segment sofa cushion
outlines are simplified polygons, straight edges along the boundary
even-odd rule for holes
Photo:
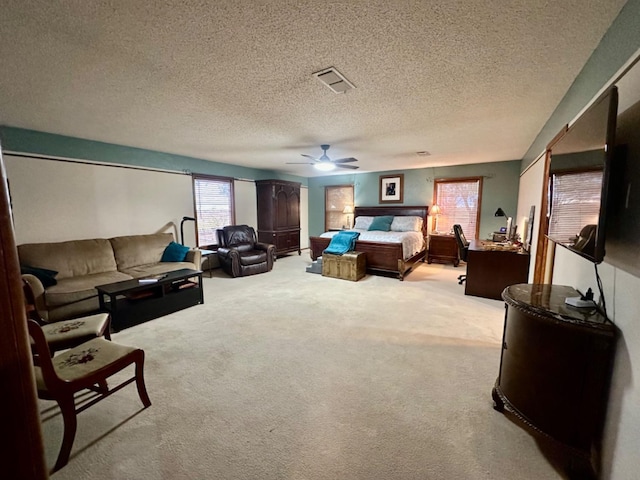
[[[52,307],[80,301],[92,297],[97,296],[96,286],[120,281],[131,280],[131,276],[121,272],[114,271],[95,274],[71,277],[59,280],[57,284],[46,289],[45,300],[47,307]]]
[[[190,248],[172,241],[165,249],[161,258],[161,262],[181,262],[185,260],[186,255]]]
[[[153,264],[160,262],[164,251],[168,244],[173,241],[173,235],[169,233],[156,234],[125,236],[116,237],[109,239],[113,248],[117,270],[122,272],[134,267],[141,265]]]
[[[62,279],[108,272],[115,272],[117,268],[111,243],[106,239],[90,239],[49,243],[25,244],[17,246],[20,264],[51,270],[59,272],[56,278],[59,283]]]
[[[161,262],[157,263],[136,266],[125,270],[122,272],[134,278],[140,278],[169,272],[181,269],[190,269],[197,270],[196,266],[190,262]]]
[[[244,252],[240,253],[240,263],[242,266],[246,266],[259,264],[267,262],[267,253],[264,251],[254,251],[248,252]]]

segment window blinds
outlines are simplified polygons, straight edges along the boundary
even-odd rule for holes
[[[550,195],[551,215],[549,219],[549,236],[558,239],[564,243],[572,243],[583,227],[589,224],[598,224],[602,183],[602,170],[574,173],[558,173],[552,175]]]
[[[353,206],[354,190],[352,185],[345,185],[341,186],[329,186],[325,187],[325,230],[336,229],[340,229],[350,223],[352,226],[354,222],[353,214],[348,214],[349,218],[347,223],[347,214],[343,213],[344,207],[348,205]]]
[[[199,247],[217,245],[217,239],[216,230],[224,226],[233,224],[234,215],[233,206],[233,179],[215,177],[193,176],[194,197],[197,225],[197,243]]]
[[[477,237],[480,185],[480,179],[474,179],[472,180],[435,180],[436,199],[435,202],[441,209],[441,214],[437,215],[437,230],[440,232],[452,232],[454,224],[460,224],[466,237],[471,238]]]

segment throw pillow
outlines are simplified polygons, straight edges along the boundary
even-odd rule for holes
[[[172,241],[165,249],[161,258],[161,262],[181,262],[185,260],[187,253],[190,249],[189,247],[182,245]]]
[[[373,216],[359,216],[355,218],[354,230],[355,229],[364,230],[368,230],[374,218]]]
[[[57,271],[25,265],[21,265],[21,274],[29,274],[33,275],[40,280],[40,281],[45,288],[52,286],[57,284],[55,277],[58,273]]]
[[[421,231],[423,222],[422,218],[418,216],[395,216],[391,225],[390,230],[398,232]]]
[[[392,222],[394,217],[392,216],[376,216],[373,220],[371,224],[368,229],[370,231],[389,231]]]

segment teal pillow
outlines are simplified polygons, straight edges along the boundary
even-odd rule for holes
[[[393,220],[394,216],[375,216],[372,222],[368,229],[370,231],[390,231],[391,224]]]
[[[181,262],[185,260],[187,253],[190,249],[189,247],[182,245],[172,241],[165,249],[161,258],[161,262]]]

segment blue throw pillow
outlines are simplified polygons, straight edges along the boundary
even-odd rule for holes
[[[40,281],[45,288],[52,286],[57,284],[55,277],[58,273],[57,271],[25,265],[21,265],[21,274],[29,274],[33,275],[40,280]]]
[[[181,262],[185,260],[187,253],[190,249],[189,247],[182,245],[172,241],[165,249],[161,258],[161,262]]]
[[[391,224],[393,220],[394,216],[375,216],[371,224],[368,229],[370,231],[390,231]]]

